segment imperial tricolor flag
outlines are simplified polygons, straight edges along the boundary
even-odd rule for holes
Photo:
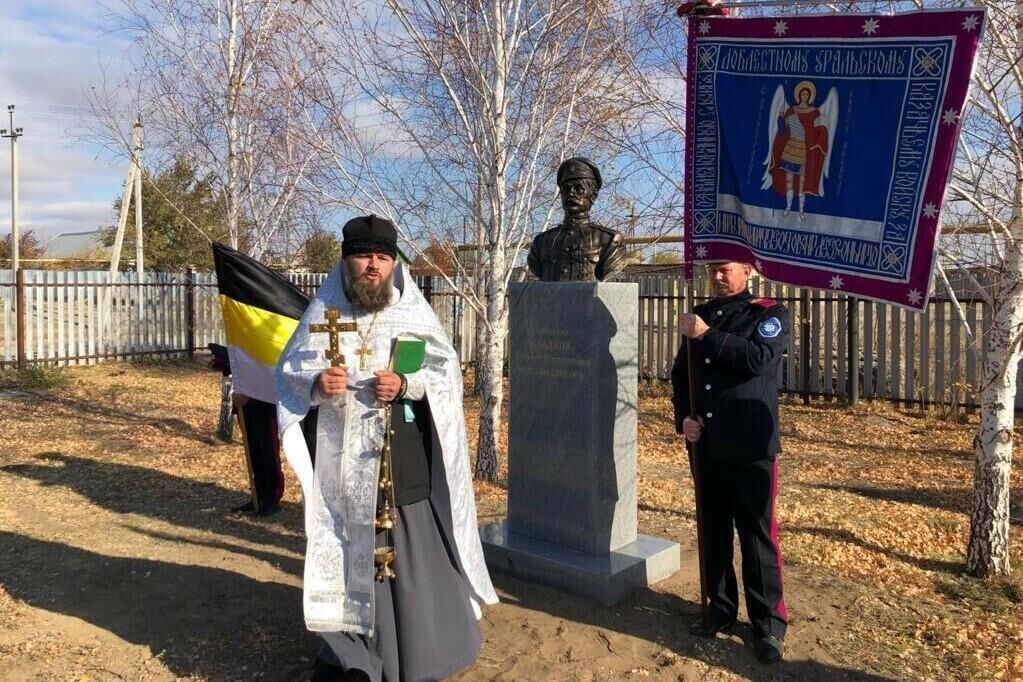
[[[229,247],[214,242],[213,251],[234,390],[237,393],[275,405],[274,372],[278,357],[294,331],[309,301],[305,294],[283,276],[255,260]]]
[[[685,232],[687,263],[725,259],[751,262],[766,278],[790,284],[837,290],[918,310],[928,301],[946,187],[955,157],[959,126],[985,18],[982,8],[889,15],[829,15],[752,18],[692,17],[689,22],[688,52]]]

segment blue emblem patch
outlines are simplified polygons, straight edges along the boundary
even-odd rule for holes
[[[778,336],[782,329],[782,325],[779,319],[775,317],[771,317],[760,322],[758,326],[758,332],[762,337],[769,338],[773,338]]]

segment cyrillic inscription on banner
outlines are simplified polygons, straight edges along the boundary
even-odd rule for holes
[[[960,121],[984,21],[983,9],[887,15],[834,15],[758,18],[693,17],[689,22],[688,67],[686,242],[687,263],[726,260],[751,261],[766,278],[790,284],[832,289],[921,310],[926,305],[936,251],[942,204],[955,153]]]

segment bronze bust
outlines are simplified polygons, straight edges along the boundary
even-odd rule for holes
[[[528,257],[528,268],[541,281],[602,281],[625,266],[626,254],[621,234],[590,221],[589,214],[602,183],[600,171],[589,159],[574,157],[564,161],[558,169],[557,180],[561,193],[561,200],[565,215],[562,223],[537,235],[533,240]]]

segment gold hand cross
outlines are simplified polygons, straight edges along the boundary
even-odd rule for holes
[[[346,359],[340,351],[338,333],[343,332],[352,332],[357,331],[357,326],[354,322],[350,323],[339,323],[340,312],[335,308],[328,308],[325,313],[326,324],[309,324],[309,330],[313,333],[327,333],[329,337],[329,350],[325,351],[325,356],[330,362],[332,367],[345,367]]]

